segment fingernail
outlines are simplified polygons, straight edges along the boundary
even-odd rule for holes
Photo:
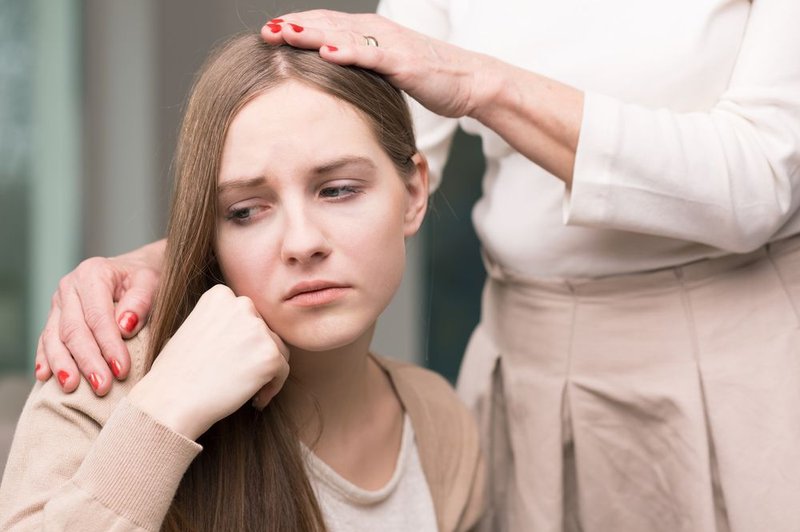
[[[335,52],[339,50],[338,49],[336,46],[330,45],[325,45],[327,49],[331,52]]]
[[[58,372],[57,376],[58,380],[62,387],[64,386],[69,377],[69,373],[64,370],[62,370]]]
[[[296,24],[290,23],[289,24],[295,32],[301,32],[305,29],[303,27]]]
[[[100,376],[96,373],[91,373],[88,377],[88,379],[92,387],[95,391],[98,389],[102,382],[102,380]]]
[[[267,24],[267,26],[270,30],[273,33],[277,33],[281,31],[282,27],[280,26],[281,25],[269,23],[271,24]]]
[[[120,316],[119,320],[119,324],[122,329],[129,333],[132,332],[138,323],[138,316],[134,312],[130,311],[126,311]]]
[[[34,373],[36,374],[41,368],[41,364],[39,363],[37,363],[35,367]]]
[[[279,23],[284,22],[284,19],[280,18],[274,18],[270,20],[269,23]]]
[[[115,359],[111,359],[109,362],[109,365],[112,372],[117,379],[120,375],[122,370],[120,363]]]

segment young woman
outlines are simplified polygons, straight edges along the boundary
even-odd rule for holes
[[[85,381],[73,395],[63,395],[55,379],[34,387],[19,423],[0,492],[0,528],[7,530],[57,529],[62,530],[465,530],[475,524],[481,510],[483,476],[475,424],[444,381],[428,371],[376,357],[368,352],[375,322],[401,282],[406,239],[418,230],[426,209],[428,185],[426,161],[416,150],[409,114],[401,93],[372,72],[332,65],[313,52],[265,45],[255,34],[234,38],[210,59],[197,80],[188,105],[177,152],[176,181],[162,282],[149,328],[127,345],[133,359],[129,379],[98,399]]]

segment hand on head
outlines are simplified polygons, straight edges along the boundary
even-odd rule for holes
[[[457,117],[470,115],[496,88],[490,77],[484,76],[486,65],[492,58],[465,50],[414,31],[376,14],[352,14],[326,10],[312,10],[284,15],[267,22],[261,29],[261,37],[269,44],[284,44],[306,49],[317,49],[323,58],[337,64],[357,66],[373,70],[383,75],[394,85],[403,90],[433,112],[444,116]]]

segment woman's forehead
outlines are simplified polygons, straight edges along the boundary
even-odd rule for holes
[[[301,83],[287,82],[261,94],[252,100],[234,117],[226,136],[221,164],[220,181],[246,176],[261,175],[269,169],[302,168],[304,172],[319,172],[329,165],[340,165],[344,161],[351,165],[360,160],[362,165],[380,166],[389,160],[362,114],[351,105],[322,91]]]

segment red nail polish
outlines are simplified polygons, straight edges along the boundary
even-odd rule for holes
[[[282,28],[280,25],[276,24],[267,24],[267,26],[270,30],[272,33],[276,33],[280,32]]]
[[[62,387],[63,387],[65,383],[68,379],[70,374],[66,371],[62,370],[58,372],[57,376],[58,380]]]
[[[134,313],[130,311],[126,311],[120,316],[119,323],[120,327],[128,333],[132,332],[138,323],[138,316]]]
[[[274,18],[270,20],[269,23],[273,23],[273,24],[277,23],[281,23],[284,22],[284,19],[280,18]]]
[[[289,24],[293,30],[298,33],[303,31],[304,29],[303,27],[296,24],[290,23]]]
[[[100,377],[97,373],[91,373],[88,377],[88,379],[93,389],[96,390],[98,389],[102,381]]]
[[[336,46],[330,45],[325,45],[327,49],[331,52],[335,52],[339,50],[338,49]]]
[[[109,362],[109,365],[112,371],[112,372],[117,379],[120,375],[122,370],[120,363],[115,359],[111,359]]]

